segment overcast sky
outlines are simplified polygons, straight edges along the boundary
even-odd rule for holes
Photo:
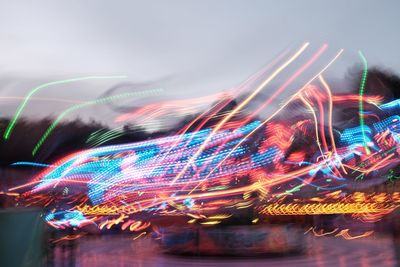
[[[0,0],[0,96],[22,96],[38,84],[53,80],[89,75],[128,75],[128,80],[135,82],[155,82],[162,87],[164,82],[169,94],[186,96],[201,95],[233,87],[261,68],[286,48],[295,46],[305,41],[318,45],[326,42],[334,49],[344,48],[346,53],[339,65],[343,70],[360,62],[356,52],[361,49],[371,65],[380,65],[399,73],[400,63],[397,49],[400,43],[400,1],[349,1],[231,1],[204,1],[101,1],[97,0],[31,1]],[[82,83],[77,86],[62,86],[46,90],[41,96],[63,97],[67,99],[91,99],[101,95],[117,81],[108,80],[94,83]],[[59,106],[49,105],[45,107],[31,105],[24,115],[36,115],[57,114]],[[0,113],[8,115],[15,111],[18,101],[1,101]],[[103,110],[100,116],[107,117],[108,113]]]

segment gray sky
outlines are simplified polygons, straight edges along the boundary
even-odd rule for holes
[[[266,64],[286,48],[295,46],[305,41],[318,45],[326,42],[334,49],[344,48],[346,52],[334,73],[339,76],[347,68],[359,63],[357,51],[362,50],[371,65],[380,65],[399,73],[400,65],[397,48],[400,42],[399,26],[400,22],[400,1],[252,1],[203,1],[101,1],[97,0],[31,1],[0,1],[0,96],[22,96],[36,85],[53,80],[89,75],[128,75],[131,82],[148,82],[157,81],[157,86],[166,87],[167,94],[182,97],[205,94],[233,87]],[[86,100],[96,98],[117,82],[116,81],[89,82],[47,89],[40,96],[57,97]],[[66,106],[55,104],[38,105],[31,104],[23,115],[41,116],[56,114]],[[108,109],[95,108],[90,110],[87,114],[107,121],[114,116]],[[0,111],[4,116],[13,113],[19,101],[1,101]]]

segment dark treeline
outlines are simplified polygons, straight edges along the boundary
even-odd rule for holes
[[[87,142],[88,137],[94,132],[100,130],[108,130],[109,128],[96,121],[84,122],[79,119],[60,123],[49,136],[35,156],[32,156],[32,150],[52,122],[51,118],[47,118],[40,120],[32,120],[20,119],[17,123],[9,139],[0,141],[0,162],[1,166],[6,166],[19,161],[32,161],[44,163],[48,163],[63,156],[67,153],[83,149],[91,147]],[[109,142],[108,144],[131,142],[141,141],[149,137],[141,127],[134,127],[134,132],[131,126],[127,125],[124,129],[124,135]],[[10,120],[4,118],[0,120],[0,131],[3,136],[3,134]]]
[[[52,122],[51,118],[47,118],[40,120],[27,120],[22,118],[17,123],[9,139],[0,141],[0,165],[5,166],[18,161],[34,161],[47,163],[48,160],[59,157],[65,153],[87,147],[85,143],[88,135],[94,131],[104,128],[104,126],[96,122],[85,123],[79,120],[68,122],[64,122],[57,126],[54,131],[43,145],[35,157],[32,156],[32,150]],[[0,126],[1,138],[11,119],[4,118],[0,120]]]
[[[4,167],[19,161],[32,161],[44,163],[49,163],[63,156],[68,153],[92,147],[87,142],[89,136],[94,132],[100,130],[110,130],[108,126],[95,121],[85,122],[79,119],[63,122],[59,124],[48,138],[35,156],[31,154],[32,150],[52,122],[52,118],[46,118],[39,120],[29,120],[21,118],[17,123],[9,140],[0,140],[0,166]],[[369,70],[365,90],[365,95],[379,95],[384,96],[386,102],[387,101],[400,98],[400,77],[388,71],[375,68]],[[128,124],[123,127],[123,134],[119,137],[111,140],[101,145],[121,144],[124,143],[136,142],[159,137],[167,136],[175,133],[184,127],[195,118],[199,114],[194,114],[183,118],[169,129],[151,133],[147,132],[139,125],[134,125]],[[344,109],[340,108],[336,114],[335,120],[342,121],[345,127],[350,127],[359,123],[357,106]],[[358,94],[362,70],[358,69],[354,69],[349,72],[349,79],[351,86],[351,93]],[[214,118],[208,121],[204,127],[208,127],[213,125],[220,120],[220,116],[231,110],[237,105],[236,101],[227,99],[228,103]],[[0,134],[2,136],[10,120],[9,118],[2,118],[0,121]],[[194,123],[188,131],[194,130],[199,123]],[[288,114],[284,114],[278,118],[283,119]],[[240,119],[240,116],[234,119]],[[303,145],[308,142],[304,141]]]
[[[364,95],[382,96],[385,103],[400,98],[400,77],[396,74],[390,71],[375,67],[368,70],[365,86]],[[355,103],[355,105],[351,107],[344,107],[336,108],[335,120],[341,122],[342,126],[341,128],[354,127],[359,124],[358,107],[358,103]],[[361,79],[363,71],[357,68],[354,68],[348,72],[346,80],[350,81],[350,88],[347,89],[353,94],[359,94]],[[380,110],[375,106],[364,103],[364,108],[379,114]]]
[[[9,139],[5,141],[2,137],[10,121],[10,118],[0,118],[0,132],[1,136],[0,145],[0,166],[4,167],[16,162],[23,161],[29,161],[41,163],[49,163],[60,158],[68,153],[93,147],[87,141],[91,134],[101,130],[104,132],[111,129],[107,126],[93,120],[89,122],[85,122],[78,118],[72,121],[66,121],[59,124],[48,137],[35,156],[32,156],[32,150],[51,124],[53,120],[49,118],[38,120],[29,120],[22,118],[18,120]],[[122,134],[118,137],[111,139],[101,145],[110,145],[137,142],[155,138],[167,136],[175,133],[184,127],[195,118],[199,114],[194,114],[183,118],[170,129],[153,132],[147,132],[145,129],[138,125],[127,124],[122,127]],[[222,114],[236,105],[236,101],[231,101],[226,107],[218,112]],[[219,118],[209,120],[203,127],[212,126]],[[197,126],[199,123],[194,123],[189,131]]]

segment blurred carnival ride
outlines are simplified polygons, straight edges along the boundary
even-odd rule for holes
[[[220,94],[184,100],[173,100],[149,104],[118,116],[116,122],[132,121],[145,123],[162,118],[173,112],[186,115],[208,105],[207,109],[170,135],[140,142],[105,146],[98,146],[122,133],[117,128],[112,131],[95,133],[87,140],[99,147],[78,151],[50,164],[17,162],[13,165],[28,164],[46,168],[29,182],[9,189],[5,194],[15,194],[20,206],[39,206],[45,210],[44,220],[57,229],[94,227],[104,230],[114,228],[134,232],[140,237],[150,232],[161,234],[165,225],[192,225],[207,227],[219,225],[260,224],[287,216],[328,215],[340,214],[365,223],[376,222],[400,206],[400,192],[369,192],[369,187],[397,180],[400,176],[399,162],[400,142],[400,100],[387,100],[379,94],[366,94],[364,90],[368,74],[367,62],[360,51],[360,57],[364,65],[358,92],[336,94],[323,75],[342,53],[330,54],[327,44],[313,51],[306,42],[297,51],[284,53],[268,66],[257,73],[239,87]],[[62,118],[63,113],[45,132],[31,152],[35,155]],[[13,126],[32,93],[23,102],[4,134],[6,141],[12,134]],[[128,97],[124,94],[76,105],[73,110],[95,104]],[[330,234],[352,239],[348,229],[337,229]],[[366,236],[373,233],[368,231],[356,237]],[[154,94],[155,90],[140,94]],[[310,229],[316,235],[323,233]],[[344,112],[349,119],[343,120]]]

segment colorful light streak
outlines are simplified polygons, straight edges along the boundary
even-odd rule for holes
[[[223,125],[248,103],[267,85],[282,71],[291,63],[298,57],[302,54],[309,44],[310,43],[305,43],[290,59],[283,64],[257,87],[251,94],[236,107],[215,126],[210,134],[204,142],[195,153],[188,162],[179,174],[172,180],[170,185],[172,185],[179,179],[180,179],[186,170],[188,168],[204,149],[207,144],[212,138],[215,134],[215,133],[219,131]]]
[[[253,209],[258,216],[347,214],[364,221],[377,220],[400,206],[400,194],[387,195],[378,193],[370,195],[360,192],[347,194],[346,190],[354,183],[381,179],[374,173],[390,173],[391,166],[399,164],[400,140],[399,100],[382,104],[383,97],[364,95],[367,67],[365,67],[359,95],[335,95],[322,74],[342,55],[342,49],[321,69],[313,72],[311,78],[307,77],[302,85],[264,118],[260,118],[260,111],[269,106],[327,50],[327,45],[323,46],[260,104],[253,110],[250,104],[278,75],[282,75],[286,68],[299,58],[308,47],[307,42],[257,85],[257,77],[240,87],[248,89],[252,83],[255,88],[229,111],[221,112],[239,93],[233,91],[219,99],[208,96],[196,99],[171,101],[148,105],[117,117],[116,122],[143,118],[143,122],[159,118],[176,109],[184,115],[191,109],[190,105],[207,105],[212,101],[211,109],[201,113],[185,126],[169,136],[135,143],[100,147],[84,150],[70,155],[48,166],[41,163],[18,162],[14,165],[29,165],[47,168],[28,183],[10,188],[9,192],[18,191],[31,204],[41,204],[49,210],[46,220],[55,227],[79,227],[86,224],[96,224],[101,229],[109,229],[117,225],[135,232],[140,232],[149,227],[154,218],[178,216],[188,217],[187,223],[209,225],[219,224],[240,210]],[[334,128],[334,115],[336,106],[359,105],[360,125],[339,130]],[[75,110],[115,99],[126,98],[128,93],[82,103],[73,106],[62,112],[46,131],[33,150],[33,156],[64,116]],[[102,130],[92,134],[86,141],[95,147],[122,134],[122,127],[107,131]],[[336,235],[351,239],[367,236],[369,232],[359,236],[351,236],[348,232],[336,230]],[[288,108],[292,105],[308,111],[294,116]],[[301,198],[304,189],[315,191],[316,197]],[[375,105],[384,112],[374,114],[364,103]],[[364,181],[356,181],[358,177],[364,177]]]
[[[362,130],[363,140],[363,144],[367,154],[370,154],[370,151],[367,145],[366,136],[364,129],[365,122],[364,121],[364,110],[363,105],[364,101],[363,99],[366,81],[367,79],[368,69],[368,65],[367,61],[365,57],[361,51],[359,51],[359,55],[363,63],[364,68],[363,71],[362,78],[360,84],[360,88],[359,93],[360,97],[359,102],[359,110],[360,126]]]
[[[20,105],[17,110],[12,119],[8,125],[5,131],[3,136],[4,140],[10,139],[9,138],[16,124],[18,119],[31,98],[35,94],[39,91],[43,89],[51,86],[71,83],[75,82],[88,80],[111,79],[118,79],[127,78],[127,76],[87,76],[85,77],[81,77],[69,79],[55,81],[42,84],[34,88],[29,92]]]
[[[139,91],[137,92],[115,95],[98,99],[92,101],[88,101],[83,103],[74,105],[75,106],[70,107],[61,113],[52,123],[46,130],[41,138],[34,147],[32,151],[32,156],[34,156],[45,141],[55,128],[66,115],[72,112],[82,108],[99,104],[103,104],[111,101],[119,99],[123,99],[131,97],[135,97],[143,95],[150,95],[161,92],[161,89],[155,89],[153,90]]]

